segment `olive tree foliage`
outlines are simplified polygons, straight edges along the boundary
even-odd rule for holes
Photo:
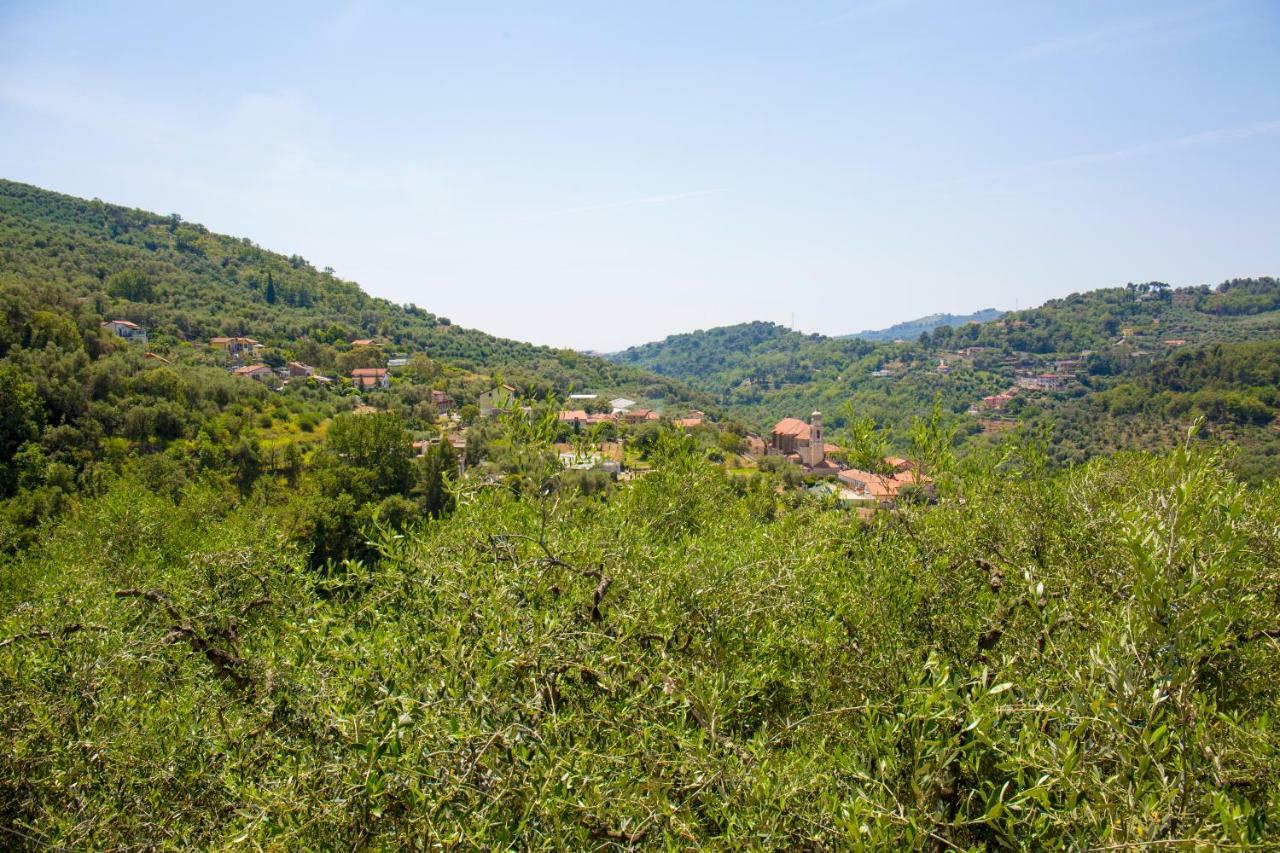
[[[604,500],[546,488],[465,487],[452,515],[377,540],[375,556],[339,574],[309,571],[271,506],[236,509],[193,485],[175,502],[122,481],[0,572],[0,825],[19,833],[7,843],[74,847],[365,847],[910,849],[1273,846],[1280,842],[1280,733],[1274,719],[1280,691],[1280,487],[1247,490],[1212,456],[1185,446],[1163,456],[1130,455],[1051,475],[1033,441],[1016,444],[941,481],[937,504],[908,506],[868,521],[806,502],[779,512],[772,489],[746,490],[704,460],[694,440],[669,430],[655,437],[652,472]],[[532,483],[543,425],[524,420]]]

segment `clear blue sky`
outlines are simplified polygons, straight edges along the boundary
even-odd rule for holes
[[[85,3],[0,1],[0,175],[75,194],[170,213],[330,267],[377,295],[418,304],[466,325],[538,343],[610,350],[677,332],[753,319],[792,322],[803,331],[845,333],[930,313],[1030,305],[1071,291],[1155,279],[1183,285],[1280,272],[1280,4],[1274,0],[1016,2],[893,0],[806,3],[268,3]]]

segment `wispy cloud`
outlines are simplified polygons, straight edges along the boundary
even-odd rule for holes
[[[1054,158],[1006,169],[959,178],[932,184],[931,189],[983,183],[1111,162],[1137,159],[1181,150],[1215,146],[1262,136],[1280,133],[1280,118],[1250,124],[1214,129],[1193,134],[1111,149]]]
[[[1233,0],[1214,0],[1209,2],[1176,10],[1152,17],[1089,31],[1064,35],[1019,49],[1009,56],[1012,61],[1023,62],[1068,54],[1093,54],[1108,50],[1131,48],[1140,44],[1156,41],[1175,41],[1202,35],[1221,23],[1218,13],[1234,5]]]

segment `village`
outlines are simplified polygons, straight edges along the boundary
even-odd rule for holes
[[[654,429],[665,427],[693,435],[706,446],[708,456],[739,476],[767,469],[785,474],[784,481],[811,494],[865,510],[892,508],[907,495],[930,497],[931,479],[911,460],[889,456],[868,471],[846,463],[844,449],[826,439],[822,414],[814,410],[807,419],[784,417],[763,434],[734,422],[721,424],[700,409],[666,413],[659,402],[643,404],[622,394],[613,396],[595,391],[570,392],[556,415],[556,453],[563,468],[578,472],[597,472],[620,481],[645,474],[645,451]],[[352,414],[372,414],[387,406],[378,393],[391,390],[396,376],[412,369],[412,354],[384,355],[384,343],[375,338],[353,338],[343,350],[355,365],[341,375],[326,376],[310,364],[281,358],[258,340],[245,336],[216,336],[209,339],[205,350],[232,377],[260,381],[279,392],[298,382],[325,389],[350,400]],[[957,368],[982,364],[1012,378],[1008,389],[976,399],[967,411],[984,433],[992,434],[1015,428],[1020,421],[1011,412],[1016,400],[1046,393],[1062,393],[1078,382],[1093,351],[1082,351],[1077,357],[1046,360],[1023,354],[999,353],[987,347],[968,345],[940,358],[931,372],[944,377]],[[519,387],[501,380],[478,386],[485,377],[476,375],[465,382],[436,379],[420,403],[428,410],[430,429],[418,430],[412,446],[419,456],[442,442],[453,447],[461,475],[483,455],[476,451],[484,423],[517,407],[531,410]],[[147,347],[147,330],[128,320],[110,320],[101,324],[120,339]],[[1132,328],[1124,328],[1113,348],[1135,358],[1150,354]],[[872,372],[874,378],[893,381],[904,372],[903,362],[893,361]],[[1172,338],[1160,342],[1167,349],[1186,342]],[[148,351],[145,358],[167,360]]]

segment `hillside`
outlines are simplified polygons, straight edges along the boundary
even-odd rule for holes
[[[1280,341],[1280,282],[1272,278],[1230,280],[1219,285],[1174,289],[1159,283],[1096,290],[1050,301],[1037,308],[1007,313],[992,322],[939,326],[915,339],[899,343],[798,334],[772,323],[751,323],[675,335],[610,356],[618,362],[677,378],[711,395],[722,405],[762,429],[781,417],[822,409],[832,430],[841,430],[851,415],[866,416],[902,434],[912,418],[924,414],[936,403],[960,420],[962,441],[979,441],[981,431],[1020,424],[1055,426],[1053,457],[1060,462],[1079,461],[1109,450],[1165,446],[1199,414],[1223,428],[1205,433],[1242,442],[1251,458],[1239,469],[1252,477],[1280,468],[1276,430],[1256,417],[1245,426],[1225,406],[1207,404],[1210,394],[1189,405],[1136,416],[1111,417],[1115,396],[1092,401],[1091,396],[1131,380],[1141,384],[1146,371],[1159,371],[1169,358],[1183,359],[1209,345]],[[969,418],[964,414],[987,397],[1048,372],[1055,386],[1026,393],[1009,409]],[[1228,373],[1205,391],[1238,393],[1275,415],[1277,406],[1239,373]]]
[[[965,315],[958,315],[947,313],[937,313],[916,319],[899,323],[884,329],[874,330],[866,330],[853,334],[838,337],[858,338],[870,341],[915,340],[924,332],[932,332],[942,325],[958,326],[970,323],[980,323],[992,321],[1002,316],[1006,312],[993,308],[989,308]]]
[[[416,305],[401,305],[368,295],[352,282],[346,281],[296,255],[288,256],[263,249],[249,240],[216,234],[174,215],[167,216],[64,195],[0,179],[0,277],[19,286],[53,285],[90,304],[97,313],[145,325],[159,347],[225,335],[250,335],[271,347],[296,349],[300,341],[339,347],[356,338],[377,338],[390,353],[419,353],[466,370],[500,374],[535,396],[564,392],[571,387],[616,390],[656,401],[689,402],[692,396],[679,382],[565,349],[554,349],[504,339],[461,327]]]

